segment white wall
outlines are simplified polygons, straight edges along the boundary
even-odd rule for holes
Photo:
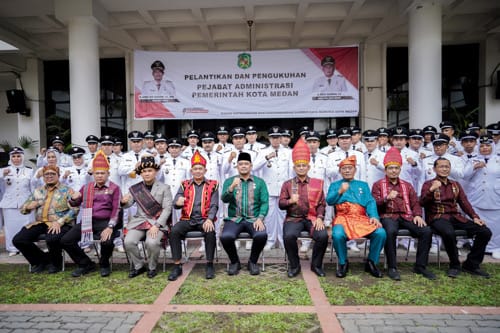
[[[479,122],[486,126],[492,123],[500,121],[500,99],[495,99],[495,91],[496,85],[500,83],[496,81],[496,74],[492,72],[500,62],[500,42],[490,37],[481,43],[480,54],[480,69],[479,86],[482,86],[479,91],[480,117]],[[490,86],[490,77],[493,73],[493,86]],[[500,72],[500,66],[495,70]]]
[[[18,134],[18,128],[17,124],[18,120],[18,114],[7,114],[6,110],[8,106],[8,103],[6,95],[6,90],[16,89],[16,81],[14,75],[5,75],[0,78],[0,141],[7,141],[13,146],[17,146]]]
[[[362,55],[360,70],[361,71],[360,82],[361,89],[360,90],[361,107],[360,118],[360,127],[363,129],[376,129],[380,127],[386,126],[387,119],[386,92],[386,44],[365,44],[360,47],[360,52]]]

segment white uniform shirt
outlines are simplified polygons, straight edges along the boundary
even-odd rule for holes
[[[335,74],[329,78],[325,76],[322,76],[316,79],[313,86],[313,93],[332,93],[345,92],[347,91],[346,80],[342,75]]]
[[[423,170],[423,165],[418,153],[410,149],[405,147],[400,151],[402,158],[403,164],[401,168],[400,178],[410,183],[418,193],[424,181]],[[406,159],[411,158],[418,164],[416,166],[412,166]]]
[[[163,97],[167,99],[175,99],[176,94],[174,85],[172,81],[168,80],[162,80],[158,85],[158,81],[152,80],[150,81],[145,81],[141,90],[141,97],[145,98],[150,97]]]
[[[170,189],[173,196],[177,193],[181,183],[183,180],[191,178],[190,170],[191,166],[190,161],[186,160],[186,159],[179,156],[175,158],[175,166],[174,163],[174,159],[171,155],[165,159],[165,163],[161,166],[158,178],[160,181],[169,186]]]
[[[451,164],[451,169],[450,173],[449,178],[456,181],[461,182],[464,176],[464,171],[465,167],[463,162],[461,158],[454,155],[448,154],[450,153],[446,153],[441,157],[448,159]],[[425,181],[433,179],[437,176],[436,175],[433,170],[434,166],[434,161],[439,157],[434,154],[422,160]]]
[[[221,175],[224,180],[238,174],[237,165],[237,160],[239,152],[235,147],[223,155],[222,166],[222,170]],[[242,152],[249,153],[251,157],[252,163],[256,163],[255,162],[257,154],[255,151],[250,151],[243,149]],[[233,151],[236,152],[236,157],[233,158],[231,162],[229,162],[229,157]],[[253,166],[251,173],[252,175],[256,175],[255,168],[255,164]]]
[[[79,191],[83,185],[87,184],[93,178],[88,174],[88,169],[85,165],[77,166],[73,165],[73,166],[66,168],[61,169],[61,182],[71,188],[75,191]],[[69,171],[68,177],[64,177],[67,171]]]
[[[266,160],[266,155],[276,151],[273,147],[270,146],[260,151],[252,168],[261,175],[260,176],[265,182],[268,188],[269,196],[274,196],[276,197],[280,195],[282,184],[288,179],[292,178],[293,172],[293,165],[291,155],[291,151],[280,146],[277,150],[277,156]]]
[[[252,144],[248,143],[246,143],[244,144],[244,148],[245,150],[254,151],[257,153],[258,153],[266,147],[267,146],[259,142],[256,142]]]
[[[20,208],[31,194],[32,193],[31,180],[33,176],[33,169],[23,166],[18,167],[12,166],[8,166],[8,167],[0,169],[0,182],[5,191],[0,202],[0,208]],[[8,174],[4,176],[3,171],[6,169],[10,170]]]
[[[467,196],[473,207],[486,210],[495,209],[500,209],[500,155],[491,154],[489,157],[485,167],[477,169],[467,173],[464,177],[469,184],[468,189],[466,191]],[[470,163],[485,162],[485,156],[480,155],[472,159]]]
[[[339,169],[339,165],[341,161],[345,159],[349,156],[356,155],[356,173],[354,178],[357,180],[366,181],[366,177],[365,160],[364,156],[361,152],[352,150],[352,149],[347,151],[347,157],[346,152],[341,149],[328,155],[327,168],[327,175],[331,178],[331,182],[333,182],[342,179]]]
[[[181,152],[180,157],[184,158],[190,161],[195,151],[199,151],[201,153],[202,150],[204,150],[200,147],[198,146],[194,147],[188,146]]]
[[[371,189],[374,183],[379,180],[385,177],[385,168],[383,162],[385,155],[386,154],[377,149],[374,149],[371,153],[367,152],[364,155],[365,161],[364,165],[366,176],[366,181],[369,185],[370,189]],[[373,158],[379,163],[376,165],[374,165],[369,162]]]
[[[218,181],[219,184],[221,184],[222,178],[221,174],[223,157],[221,153],[213,151],[210,154],[203,150],[201,154],[207,161],[205,178]]]
[[[130,186],[137,184],[143,180],[141,176],[135,173],[136,164],[140,161],[142,156],[149,155],[144,151],[146,150],[142,150],[137,153],[137,157],[135,151],[130,151],[124,154],[123,155],[120,161],[118,169],[118,174],[123,177],[123,187],[121,190],[122,194],[128,193]]]

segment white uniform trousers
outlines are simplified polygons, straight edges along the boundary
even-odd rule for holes
[[[15,208],[2,208],[3,213],[4,225],[6,250],[9,252],[18,252],[18,249],[13,245],[12,241],[15,235],[26,225],[33,221],[33,214],[24,215],[20,213],[19,209]]]
[[[284,248],[283,235],[283,223],[286,215],[286,211],[280,210],[278,205],[279,197],[275,196],[269,196],[269,210],[267,215],[264,221],[266,229],[268,236],[267,245],[275,245],[277,240],[280,247]]]

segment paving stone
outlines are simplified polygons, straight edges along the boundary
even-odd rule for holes
[[[92,333],[99,332],[104,328],[105,324],[97,323],[92,325],[87,329],[87,331],[88,333]]]
[[[70,323],[78,323],[82,322],[83,318],[80,316],[74,316],[64,315],[66,316],[62,316],[60,319],[61,322]]]
[[[471,327],[471,332],[474,333],[492,333],[492,331],[491,327],[473,327],[472,329]],[[499,329],[495,331],[497,332],[500,331],[500,326]]]
[[[33,316],[28,316],[18,315],[20,316],[13,314],[15,315],[11,315],[6,318],[3,319],[3,321],[12,322],[25,322],[29,321],[32,317]]]
[[[50,330],[44,330],[40,333],[68,333],[68,331],[66,330],[59,330],[61,329],[56,330],[52,330],[48,329]]]
[[[114,318],[116,319],[112,319],[104,328],[106,330],[115,330],[123,323],[123,319],[121,318]]]
[[[5,322],[3,323],[2,324],[2,328],[19,329],[25,329],[30,328],[36,325],[36,323],[28,322]]]
[[[12,332],[15,333],[39,333],[39,330],[37,329],[16,329]]]
[[[36,328],[41,329],[58,329],[61,327],[61,323],[59,322],[40,322],[35,325]]]
[[[133,329],[134,325],[123,325],[119,327],[116,331],[116,333],[128,333]]]
[[[61,329],[78,330],[82,330],[84,331],[88,329],[91,325],[92,324],[84,323],[65,323],[61,328]]]
[[[453,319],[451,314],[424,314],[425,318],[432,319],[438,319],[449,320]]]
[[[464,327],[468,327],[472,325],[470,324],[474,325],[473,322],[474,321],[464,320],[445,320],[446,326]]]
[[[379,325],[383,326],[384,324],[384,320],[380,319],[358,319],[360,320],[356,320],[356,324],[360,326],[374,326]]]
[[[29,320],[32,322],[54,322],[60,320],[60,316],[38,316],[38,315]]]
[[[424,316],[424,317],[417,318],[413,320],[416,326],[422,326],[437,327],[446,326],[446,324],[444,320],[428,319]]]
[[[375,328],[370,326],[359,326],[359,332],[362,333],[375,333]]]
[[[81,322],[83,322],[92,324],[95,323],[107,323],[111,320],[109,317],[99,316],[90,316],[86,318]]]
[[[479,320],[475,321],[478,327],[479,326],[496,327],[500,327],[500,318],[499,316],[498,320]]]
[[[10,329],[6,329],[0,328],[0,333],[10,333],[13,331]]]
[[[437,327],[425,326],[419,326],[415,327],[407,327],[407,332],[410,333],[439,333],[439,329]]]
[[[384,324],[388,326],[413,326],[415,325],[413,321],[414,320],[394,318],[396,319],[394,319],[384,320]]]
[[[452,314],[453,319],[462,320],[473,320],[477,319],[478,320],[483,319],[483,316],[478,314],[479,315],[463,314]]]
[[[345,333],[358,332],[359,332],[359,327],[355,324],[351,322],[347,323],[343,320],[341,322],[342,329],[343,328]]]
[[[390,319],[395,318],[395,315],[393,314],[384,314],[378,313],[370,314],[368,313],[364,316],[366,316],[366,319]],[[399,316],[398,314],[398,318],[400,318]]]
[[[125,324],[135,324],[143,315],[143,313],[135,312],[137,313],[131,313],[129,316],[128,315],[124,321]]]
[[[438,328],[440,333],[469,333],[472,331],[468,328],[470,327],[440,327]]]
[[[406,328],[401,326],[376,326],[375,328],[375,332],[378,333],[407,333]]]

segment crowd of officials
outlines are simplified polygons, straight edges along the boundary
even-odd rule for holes
[[[266,144],[257,141],[257,130],[254,126],[229,128],[221,125],[215,132],[188,130],[186,141],[159,133],[132,131],[128,135],[130,151],[122,152],[123,142],[106,134],[100,138],[89,134],[86,148],[72,147],[67,155],[64,151],[64,143],[59,136],[54,137],[50,147],[41,149],[35,170],[25,165],[23,148],[15,147],[10,151],[9,165],[0,171],[1,214],[9,256],[21,254],[29,261],[32,273],[57,273],[61,271],[61,251],[66,251],[78,267],[70,275],[78,277],[97,270],[97,266],[89,256],[90,243],[100,243],[99,269],[102,277],[110,276],[110,258],[114,249],[126,252],[131,264],[130,278],[146,273],[149,278],[155,278],[162,246],[170,251],[174,264],[168,276],[173,282],[182,274],[182,242],[189,231],[200,231],[204,239],[199,250],[205,252],[207,280],[215,277],[213,262],[216,248],[222,246],[229,257],[228,275],[237,275],[242,267],[238,253],[240,233],[245,232],[252,238],[243,245],[250,253],[246,267],[251,275],[261,274],[257,262],[261,252],[276,247],[284,248],[289,262],[287,276],[293,278],[301,272],[299,252],[307,252],[312,243],[311,270],[319,276],[325,276],[323,261],[330,232],[338,263],[335,276],[344,278],[349,270],[348,250],[359,251],[360,242],[368,242],[369,252],[364,269],[377,279],[384,275],[378,264],[382,250],[387,258],[387,275],[394,280],[400,280],[396,259],[398,229],[407,229],[413,238],[402,245],[417,253],[413,272],[434,280],[437,275],[427,268],[429,253],[443,246],[449,258],[448,276],[455,279],[462,271],[486,278],[490,275],[480,267],[486,253],[500,260],[500,123],[493,123],[484,128],[472,122],[456,138],[454,124],[443,120],[438,129],[431,125],[422,129],[384,128],[363,131],[356,126],[325,130],[326,147],[320,147],[321,137],[319,132],[305,126],[296,131],[295,144],[291,147],[292,131],[275,126],[269,129]],[[457,242],[454,230],[464,230],[469,240]],[[43,234],[49,252],[41,251],[36,242]],[[463,245],[471,248],[463,263],[458,259]],[[302,231],[307,231],[311,240],[297,241]]]

